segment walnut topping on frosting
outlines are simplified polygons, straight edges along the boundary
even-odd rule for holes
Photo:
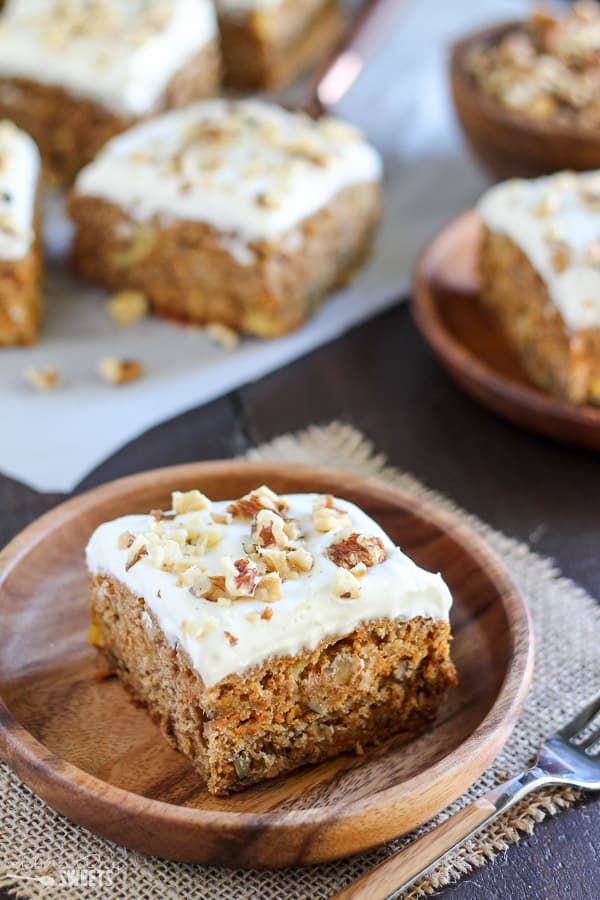
[[[260,575],[256,564],[246,557],[238,559],[234,561],[229,558],[225,557],[221,560],[221,568],[225,577],[225,586],[227,594],[232,598],[245,597],[250,597],[254,595],[260,579]]]
[[[148,555],[148,549],[145,543],[143,535],[138,535],[134,540],[130,547],[130,551],[125,564],[125,570],[128,571],[144,557]]]
[[[318,498],[314,503],[312,516],[314,526],[318,532],[322,532],[350,528],[352,524],[349,516],[347,512],[337,509],[334,505],[333,497],[329,494]]]
[[[252,539],[258,547],[266,547],[275,546],[281,548],[285,548],[288,543],[288,539],[283,518],[270,510],[262,509],[258,513],[253,523],[252,530]]]
[[[129,549],[135,541],[135,535],[128,531],[121,533],[118,539],[117,544],[118,549]]]
[[[229,505],[227,511],[235,518],[252,519],[262,510],[269,510],[282,514],[287,511],[287,504],[280,497],[267,487],[263,485],[254,491],[247,494]]]
[[[386,556],[384,545],[380,538],[366,536],[353,532],[329,546],[327,555],[335,565],[349,570],[353,570],[360,565],[367,567],[378,565],[385,560]]]
[[[361,592],[361,586],[359,581],[351,572],[344,568],[338,568],[335,573],[332,586],[334,594],[343,599],[355,599],[359,597]]]
[[[176,515],[191,512],[209,509],[211,505],[211,501],[203,494],[198,490],[193,490],[186,492],[182,492],[176,491],[172,493],[172,509]]]
[[[272,572],[262,577],[255,594],[255,599],[265,603],[273,603],[279,601],[283,595],[283,588],[280,576],[276,572]],[[270,618],[270,616],[265,616],[265,618]]]
[[[284,517],[289,510],[288,501],[263,486],[229,504],[225,512],[215,511],[210,500],[198,490],[172,493],[172,511],[153,510],[146,532],[135,535],[125,531],[118,539],[119,548],[128,551],[127,564],[128,570],[145,556],[150,564],[175,576],[177,587],[188,590],[195,597],[212,602],[223,608],[246,601],[270,604],[282,599],[285,581],[298,579],[315,569],[315,561],[301,529],[307,527],[302,512],[298,521]],[[314,499],[311,514],[314,530],[308,540],[325,540],[324,556],[336,567],[331,589],[335,595],[345,599],[357,598],[368,569],[386,560],[386,549],[381,538],[360,533],[347,527],[351,522],[350,513],[335,506],[334,497],[325,494]],[[223,541],[225,550],[218,556],[205,555]],[[323,535],[336,531],[330,543]],[[260,618],[268,620],[271,613],[265,612]],[[243,552],[235,556],[238,545]],[[228,524],[234,531],[226,534]],[[235,535],[233,545],[229,537]]]

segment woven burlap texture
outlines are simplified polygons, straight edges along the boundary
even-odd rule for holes
[[[405,473],[389,466],[359,431],[339,422],[323,427],[312,427],[297,435],[287,435],[250,452],[250,458],[311,465],[330,465],[365,476],[376,476],[452,513],[482,536],[499,553],[527,601],[533,619],[537,645],[536,665],[531,690],[523,713],[511,737],[492,767],[454,804],[420,830],[385,847],[345,861],[311,867],[266,872],[231,870],[166,862],[120,848],[94,836],[54,813],[3,765],[0,770],[1,835],[0,881],[18,896],[29,898],[92,898],[109,896],[118,900],[154,900],[160,898],[209,898],[213,900],[301,898],[324,900],[408,842],[529,763],[539,743],[600,689],[600,608],[586,592],[558,572],[551,562],[530,551],[527,546],[499,533]],[[576,801],[576,794],[568,789],[535,794],[464,845],[406,896],[411,899],[426,895],[482,865],[533,830],[535,823]]]

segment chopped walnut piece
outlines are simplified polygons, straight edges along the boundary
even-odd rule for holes
[[[185,513],[205,510],[210,508],[211,502],[207,497],[198,490],[192,490],[185,492],[174,491],[171,496],[172,508],[175,514],[178,515]]]
[[[250,623],[254,623],[258,621],[259,621],[260,617],[258,613],[254,611],[249,613],[245,616],[246,621]]]
[[[158,509],[152,509],[149,514],[156,522],[171,520],[175,518],[176,513],[172,510],[167,511]]]
[[[228,350],[234,350],[240,345],[240,335],[232,329],[221,323],[215,322],[209,324],[204,327],[204,331],[211,340]]]
[[[279,601],[283,595],[283,590],[281,578],[275,571],[262,577],[256,590],[255,595],[255,599],[261,602],[267,603],[271,603]]]
[[[143,535],[138,535],[135,539],[130,548],[130,552],[125,565],[125,570],[128,571],[144,557],[148,555],[148,550]]]
[[[113,295],[107,302],[107,311],[112,320],[120,327],[128,327],[134,324],[143,318],[148,314],[149,306],[148,298],[142,292],[129,290],[124,290]]]
[[[260,579],[260,575],[256,565],[253,561],[246,557],[234,561],[227,557],[221,559],[221,569],[225,576],[225,584],[226,592],[231,598],[253,597]]]
[[[105,357],[98,363],[98,371],[102,378],[108,383],[115,385],[122,385],[138,379],[142,376],[144,371],[141,363],[137,361],[133,360],[120,359],[116,357]]]
[[[355,599],[360,596],[361,590],[360,582],[356,579],[352,573],[345,568],[337,568],[334,576],[332,588],[335,595],[343,599]]]
[[[305,573],[311,571],[314,565],[314,561],[312,555],[305,548],[297,548],[287,552],[287,558],[288,566],[293,570],[301,573]]]
[[[266,547],[275,546],[279,548],[285,548],[288,544],[288,537],[285,528],[285,523],[282,517],[270,510],[262,509],[258,513],[253,523],[252,530],[252,539],[258,547]]]
[[[49,367],[27,367],[23,373],[25,380],[36,390],[40,392],[48,392],[55,389],[61,385],[61,377],[57,369]]]
[[[215,524],[228,525],[232,523],[232,517],[231,513],[227,512],[216,512],[212,514],[212,519]]]
[[[135,535],[129,531],[125,531],[119,535],[117,542],[117,548],[121,550],[128,549],[132,546],[135,540]]]
[[[220,604],[220,601],[226,592],[225,583],[225,577],[221,576],[203,576],[194,582],[189,589],[193,596]]]
[[[228,631],[224,631],[224,634],[228,641],[231,646],[233,646],[237,645],[239,639],[232,634]]]
[[[262,609],[260,618],[264,620],[270,620],[273,616],[273,610],[271,607],[267,606]]]
[[[323,533],[334,530],[350,528],[352,524],[350,517],[347,512],[341,510],[335,507],[332,495],[324,495],[315,500],[312,513],[313,523],[316,530]]]
[[[362,563],[364,566],[370,567],[379,564],[385,560],[386,554],[382,540],[377,537],[370,537],[354,532],[334,543],[328,548],[327,555],[335,565],[350,570]]]
[[[287,503],[284,501],[266,486],[262,486],[250,492],[241,498],[233,502],[227,507],[227,511],[235,518],[249,519],[253,519],[261,510],[266,509],[283,515],[287,510]]]

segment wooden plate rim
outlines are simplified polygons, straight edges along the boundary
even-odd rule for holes
[[[474,385],[480,386],[523,412],[531,411],[537,418],[542,416],[569,424],[578,423],[589,429],[597,429],[600,441],[600,411],[588,405],[577,406],[546,394],[532,385],[522,384],[499,372],[466,347],[447,329],[440,315],[430,287],[430,276],[438,248],[449,232],[462,225],[470,218],[479,218],[476,209],[469,209],[451,220],[437,232],[420,253],[413,274],[413,289],[412,312],[416,324],[422,335],[446,369],[472,394]],[[492,405],[477,395],[478,400],[486,405]],[[510,418],[508,412],[502,412],[503,417]],[[531,423],[531,429],[542,430]]]
[[[482,94],[466,71],[463,64],[464,56],[474,44],[495,41],[512,29],[526,24],[525,20],[511,20],[467,34],[451,45],[449,69],[452,83],[459,84],[469,98],[470,105],[479,107],[485,117],[512,128],[529,133],[545,140],[555,137],[566,138],[571,141],[598,145],[600,150],[600,129],[585,129],[573,124],[566,123],[544,122],[528,118],[522,114],[505,108],[498,103]]]
[[[217,460],[158,468],[115,480],[63,502],[23,529],[0,553],[0,588],[20,558],[52,529],[56,519],[75,515],[91,507],[100,499],[105,500],[157,478],[174,484],[180,479],[230,473],[233,466],[249,476],[269,467],[275,476],[301,478],[305,472],[315,483],[343,480],[352,489],[363,489],[389,498],[392,494],[395,501],[427,519],[442,530],[450,530],[453,536],[493,577],[498,585],[513,639],[512,654],[496,699],[483,719],[469,737],[434,765],[396,785],[351,803],[338,801],[328,806],[278,812],[250,813],[185,807],[145,797],[103,781],[51,752],[13,716],[0,695],[0,753],[11,767],[19,771],[19,761],[25,763],[24,771],[34,770],[50,791],[48,795],[40,794],[45,799],[67,789],[85,801],[113,809],[127,808],[160,823],[227,828],[241,824],[251,831],[274,826],[283,830],[307,824],[316,825],[332,821],[346,822],[361,813],[391,806],[400,794],[410,793],[425,777],[428,783],[461,771],[464,754],[477,754],[480,775],[494,759],[513,727],[526,699],[533,671],[534,645],[532,625],[527,606],[496,553],[476,534],[453,515],[420,498],[375,478],[357,476],[334,469],[258,461]],[[515,634],[521,634],[520,641],[514,642]]]

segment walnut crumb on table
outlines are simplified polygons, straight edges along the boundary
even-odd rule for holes
[[[147,316],[149,309],[149,302],[147,297],[144,293],[137,291],[126,291],[117,292],[109,298],[106,305],[107,311],[111,319],[120,327],[127,327],[131,326]]]
[[[116,386],[122,385],[138,379],[145,373],[142,364],[135,360],[120,359],[116,357],[105,357],[98,363],[98,372],[105,381]]]
[[[214,342],[229,350],[234,350],[240,345],[240,336],[237,332],[223,324],[217,322],[213,322],[205,326],[203,330],[208,337]]]
[[[49,367],[29,367],[24,370],[23,374],[25,379],[36,391],[43,392],[47,392],[55,389],[61,385],[62,381],[60,374],[56,368],[48,366]]]

